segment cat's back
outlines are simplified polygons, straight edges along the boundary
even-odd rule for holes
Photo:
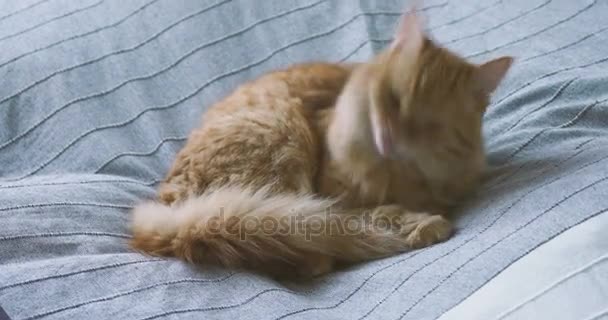
[[[344,85],[353,68],[353,65],[324,63],[306,63],[292,66],[265,74],[256,79],[242,84],[228,96],[211,107],[203,117],[203,125],[215,117],[223,117],[229,114],[240,113],[247,114],[254,109],[259,112],[282,110],[286,107],[285,102],[291,102],[288,108],[292,109],[301,105],[315,109],[332,107],[340,91]],[[274,105],[272,102],[280,102]]]
[[[195,185],[198,194],[207,189],[235,183],[257,186],[271,185],[284,190],[302,190],[310,187],[318,165],[319,138],[311,123],[314,113],[321,109],[332,107],[352,69],[348,66],[320,63],[310,63],[292,66],[286,69],[269,73],[240,86],[231,94],[211,107],[203,117],[202,125],[193,131],[187,143],[178,156],[166,180],[174,184]]]

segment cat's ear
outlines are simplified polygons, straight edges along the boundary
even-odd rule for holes
[[[490,95],[498,86],[508,71],[511,66],[513,62],[513,58],[508,56],[495,59],[478,66],[476,71],[475,76],[476,85],[479,91],[486,95]]]
[[[416,13],[416,7],[412,6],[402,17],[400,21],[391,46],[392,50],[398,50],[407,54],[417,54],[421,49],[424,43],[425,37],[423,17]]]

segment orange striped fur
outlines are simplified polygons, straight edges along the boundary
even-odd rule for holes
[[[512,59],[506,56],[478,66],[470,63],[434,43],[425,35],[419,18],[412,13],[405,15],[392,45],[366,63],[351,65],[320,63],[301,64],[270,73],[243,85],[208,111],[179,154],[159,191],[158,202],[142,204],[134,210],[132,247],[152,255],[173,256],[198,264],[214,264],[232,268],[250,268],[278,276],[313,276],[331,271],[336,263],[365,261],[431,245],[449,238],[452,232],[451,223],[443,216],[477,187],[485,162],[481,129],[483,116],[491,95],[511,65]]]

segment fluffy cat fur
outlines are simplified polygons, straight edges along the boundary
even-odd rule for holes
[[[312,276],[328,272],[339,262],[349,263],[383,257],[426,246],[448,239],[452,232],[451,223],[443,216],[477,186],[485,161],[481,129],[483,115],[491,95],[511,65],[512,58],[504,57],[479,65],[472,64],[436,44],[426,36],[420,18],[412,12],[404,16],[391,46],[366,63],[351,65],[323,63],[302,64],[270,73],[240,87],[204,115],[202,126],[192,133],[160,188],[158,201],[140,205],[133,211],[133,248],[153,255],[178,257],[196,264],[215,264],[233,268],[253,268],[273,275]],[[270,232],[247,229],[247,221],[293,221],[298,215],[305,218],[299,225],[279,224]],[[365,232],[344,232],[342,223],[365,214],[373,219],[359,221]],[[391,221],[388,225],[375,225],[376,221]],[[334,221],[330,224],[328,209]]]

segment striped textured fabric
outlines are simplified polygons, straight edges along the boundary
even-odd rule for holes
[[[423,5],[436,40],[477,62],[506,53],[518,58],[490,108],[485,128],[491,169],[483,190],[462,209],[467,214],[458,224],[458,233],[449,241],[434,247],[360,265],[304,285],[278,283],[257,275],[214,269],[200,270],[177,261],[151,258],[130,252],[127,246],[129,210],[138,200],[154,196],[154,189],[206,107],[245,81],[271,69],[306,60],[353,61],[363,60],[387,44],[404,2],[400,0],[128,0],[0,0],[0,304],[12,319],[272,319],[341,318],[435,319],[466,298],[516,260],[562,232],[608,209],[608,151],[605,146],[608,129],[608,19],[608,0],[426,0]]]

